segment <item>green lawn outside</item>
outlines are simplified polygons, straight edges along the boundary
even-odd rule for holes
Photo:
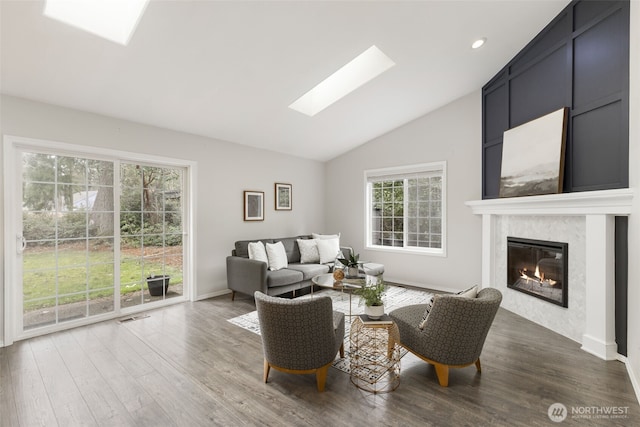
[[[82,249],[72,248],[58,251],[58,266],[56,270],[56,259],[54,251],[25,251],[23,258],[23,289],[24,307],[26,311],[55,305],[56,279],[58,288],[58,303],[62,304],[83,301],[87,298],[87,291],[90,299],[113,296],[114,278],[114,253],[108,250],[86,252]],[[121,295],[147,288],[145,278],[151,275],[167,274],[171,277],[170,284],[179,284],[183,281],[181,257],[175,256],[163,258],[158,256],[134,257],[122,253],[120,267]],[[174,262],[163,262],[165,260]]]

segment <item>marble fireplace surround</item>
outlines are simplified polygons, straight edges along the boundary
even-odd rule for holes
[[[634,190],[621,189],[511,198],[470,201],[466,202],[474,214],[482,216],[482,286],[498,288],[503,294],[502,307],[576,341],[582,344],[582,349],[605,360],[613,360],[618,358],[615,336],[615,271],[614,258],[615,216],[630,216]],[[569,243],[568,307],[564,308],[526,294],[507,288],[507,236],[564,242]]]

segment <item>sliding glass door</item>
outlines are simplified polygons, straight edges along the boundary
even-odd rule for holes
[[[13,299],[21,309],[19,313],[15,310],[15,337],[28,336],[141,310],[167,302],[185,300],[184,266],[187,259],[184,241],[187,236],[183,220],[186,216],[185,195],[187,168],[106,156],[99,158],[85,154],[26,146],[17,148],[13,154],[15,159],[13,193],[20,206],[15,206],[15,218],[5,230],[14,231],[17,238],[15,251],[7,251],[6,262],[11,263],[15,281],[11,281]]]
[[[35,328],[114,311],[114,203],[113,162],[27,151],[22,151],[22,271],[23,329]]]
[[[144,304],[150,301],[175,297],[183,295],[182,189],[183,185],[183,170],[175,168],[158,167],[122,162],[120,169],[120,229],[121,233],[120,246],[120,281],[121,287],[120,302],[121,308]],[[142,292],[146,285],[150,292]]]

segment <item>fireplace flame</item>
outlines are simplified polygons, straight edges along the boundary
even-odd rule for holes
[[[537,265],[535,271],[534,275],[538,278],[540,282],[544,282],[544,273],[540,273],[539,267]]]
[[[537,282],[542,285],[555,286],[558,282],[555,280],[549,279],[545,279],[545,275],[544,272],[540,272],[539,268],[537,265],[533,274],[530,273],[526,267],[519,271],[520,277],[528,281],[533,280]]]

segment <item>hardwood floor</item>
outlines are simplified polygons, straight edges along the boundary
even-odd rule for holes
[[[438,386],[434,368],[410,354],[402,358],[401,386],[393,393],[376,395],[361,391],[352,385],[347,374],[330,368],[325,393],[317,393],[314,375],[289,375],[272,370],[267,384],[262,382],[263,363],[259,336],[231,324],[225,320],[256,309],[251,298],[238,295],[233,303],[228,295],[194,303],[186,303],[148,312],[149,317],[123,323],[111,321],[23,341],[0,350],[0,422],[1,426],[226,426],[246,425],[311,426],[424,426],[522,426],[553,425],[546,414],[550,405],[559,401],[569,409],[568,419],[558,425],[589,425],[620,426],[639,425],[640,409],[624,365],[619,362],[605,362],[580,350],[576,343],[501,309],[488,336],[482,355],[482,374],[477,374],[474,366],[452,370],[448,389]],[[584,418],[584,411],[622,406],[623,418]],[[582,419],[572,415],[572,410],[582,411]]]

